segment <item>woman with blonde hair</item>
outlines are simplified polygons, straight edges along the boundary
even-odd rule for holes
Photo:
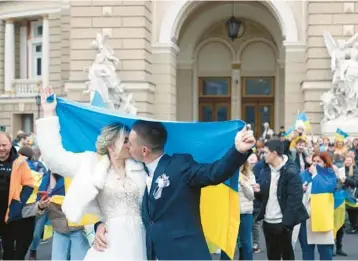
[[[130,157],[128,137],[129,133],[129,128],[119,123],[106,126],[101,130],[96,143],[96,152],[89,151],[81,153],[73,153],[67,150],[62,146],[59,119],[56,115],[56,100],[50,104],[46,99],[53,93],[51,89],[46,89],[42,95],[42,105],[44,112],[44,118],[37,120],[38,143],[47,166],[54,172],[62,176],[72,178],[70,187],[65,192],[65,197],[62,208],[68,220],[74,223],[80,222],[86,213],[96,214],[100,220],[104,220],[107,232],[108,247],[102,252],[95,250],[97,244],[88,251],[86,256],[81,256],[76,259],[95,260],[143,260],[147,259],[146,247],[145,243],[146,233],[141,214],[142,199],[145,192],[147,175],[143,164],[135,161]]]

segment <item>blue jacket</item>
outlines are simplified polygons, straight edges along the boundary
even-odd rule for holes
[[[146,230],[147,256],[149,260],[155,260],[156,258],[160,260],[211,260],[211,256],[203,232],[200,215],[200,202],[201,188],[206,186],[219,184],[229,179],[246,160],[249,153],[242,154],[237,152],[235,148],[231,148],[223,158],[211,164],[197,164],[191,155],[185,154],[164,155],[160,160],[154,174],[150,193],[145,193],[143,200],[142,213],[142,217]],[[155,187],[155,180],[164,173],[169,177],[170,182],[170,186],[163,189],[161,197],[155,201],[153,194]]]

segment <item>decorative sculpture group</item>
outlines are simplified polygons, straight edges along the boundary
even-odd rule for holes
[[[91,46],[96,49],[98,53],[96,55],[95,60],[88,70],[88,75],[89,81],[86,83],[88,88],[86,92],[91,92],[91,98],[96,90],[101,96],[105,104],[108,109],[115,110],[126,114],[137,115],[137,109],[133,102],[132,95],[125,92],[125,87],[124,85],[117,76],[116,68],[119,63],[119,59],[114,56],[114,52],[108,45],[109,34],[98,34]]]
[[[331,59],[331,68],[333,76],[332,82],[333,86],[330,90],[322,94],[321,99],[321,104],[323,107],[324,114],[323,123],[335,120],[349,120],[358,117],[358,33],[353,36],[347,41],[340,39],[336,41],[329,32],[325,31],[323,35],[325,44]]]

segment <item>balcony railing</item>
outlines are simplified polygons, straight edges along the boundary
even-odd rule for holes
[[[33,97],[37,95],[41,87],[42,81],[37,79],[15,79],[13,82],[13,95],[17,97]]]

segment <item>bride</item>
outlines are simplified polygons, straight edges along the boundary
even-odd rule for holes
[[[53,172],[63,176],[73,178],[62,207],[63,211],[70,222],[79,222],[85,213],[96,214],[100,220],[104,220],[108,233],[106,237],[109,247],[103,252],[99,252],[92,247],[86,255],[85,260],[146,260],[145,231],[141,216],[141,202],[146,186],[146,174],[143,164],[130,159],[128,140],[129,128],[120,124],[113,124],[103,128],[97,139],[96,145],[97,153],[93,152],[75,153],[69,152],[64,149],[61,141],[59,120],[55,113],[56,101],[49,103],[45,100],[54,93],[49,87],[42,92],[42,105],[45,116],[37,121],[37,139],[44,161]]]

